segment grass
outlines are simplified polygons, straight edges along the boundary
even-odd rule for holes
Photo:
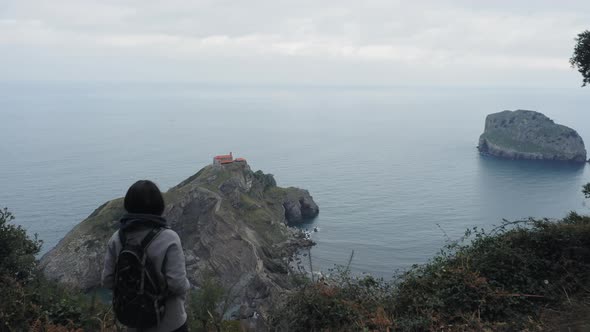
[[[115,221],[119,220],[125,212],[123,205],[123,198],[118,198],[104,204],[96,210],[87,218],[75,227],[73,232],[68,235],[77,237],[81,234],[95,234],[99,236],[94,238],[95,241],[104,241],[110,237],[114,231],[118,230],[118,225]]]
[[[273,222],[273,220],[280,221],[282,217],[280,214],[283,210],[275,210],[271,207],[266,206],[264,203],[254,199],[248,195],[242,193],[241,198],[241,203],[244,205],[240,212],[240,214],[246,224],[254,229],[257,233],[261,235],[265,242],[270,243],[279,243],[284,241],[288,238],[284,231],[280,226],[279,222]]]

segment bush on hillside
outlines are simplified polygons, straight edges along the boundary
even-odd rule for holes
[[[15,218],[5,207],[0,212],[0,293],[2,297],[0,304],[0,331],[89,331],[109,331],[113,326],[114,319],[106,306],[102,304],[94,298],[47,280],[43,276],[36,268],[36,261],[35,256],[41,248],[41,241],[35,237],[30,239],[23,228],[9,223]]]
[[[25,230],[21,227],[9,223],[14,220],[14,216],[6,208],[0,210],[0,276],[6,276],[20,280],[28,278],[33,272],[36,265],[35,256],[41,250],[42,241],[38,240],[36,234],[32,240],[27,235]]]
[[[287,297],[270,318],[276,330],[300,331],[327,330],[384,330],[388,328],[403,331],[454,330],[482,330],[486,328],[512,330],[541,328],[543,323],[539,320],[547,309],[559,309],[564,303],[587,298],[590,294],[590,217],[571,213],[561,221],[531,219],[517,222],[506,222],[490,232],[475,228],[467,231],[463,241],[449,245],[427,264],[415,266],[387,282],[366,277],[356,278],[340,274],[326,280],[306,285]]]
[[[187,313],[189,324],[191,330],[200,331],[207,331],[211,328],[213,328],[221,322],[222,318],[218,311],[218,307],[224,296],[225,290],[219,281],[215,278],[211,272],[208,272],[203,275],[200,288],[196,290],[192,290],[189,295],[189,309]]]
[[[337,267],[332,272],[331,277],[320,278],[317,282],[307,282],[299,290],[287,297],[286,301],[278,306],[271,312],[270,325],[277,331],[341,331],[384,330],[393,323],[384,309],[390,301],[389,284],[380,279],[376,279],[370,276],[359,278],[352,276],[349,270],[343,267]]]
[[[213,271],[204,271],[201,275],[199,283],[199,288],[193,290],[189,293],[189,297],[187,309],[187,324],[190,331],[200,331],[204,332],[211,331],[226,332],[243,331],[239,321],[231,320],[224,320],[227,313],[236,298],[235,289],[235,285],[228,288],[224,287]]]

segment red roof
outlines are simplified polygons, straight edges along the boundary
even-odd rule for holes
[[[217,155],[219,156],[215,156],[214,159],[231,159],[233,158],[232,155]]]

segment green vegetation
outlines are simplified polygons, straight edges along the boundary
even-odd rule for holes
[[[200,278],[200,287],[190,293],[188,301],[187,314],[187,323],[189,331],[200,332],[214,331],[219,332],[224,332],[243,331],[239,321],[231,320],[223,320],[235,298],[235,284],[229,288],[225,288],[217,278],[213,271],[205,271]]]
[[[268,243],[275,243],[287,240],[285,232],[281,228],[281,224],[277,222],[273,224],[273,214],[276,216],[281,215],[282,211],[275,211],[274,207],[268,202],[257,200],[246,194],[240,194],[240,202],[241,206],[240,215],[246,224],[254,229],[258,234],[262,236],[262,239]],[[260,204],[266,204],[269,206],[263,206]],[[269,211],[274,212],[269,214]]]
[[[565,219],[557,221],[531,219],[517,222],[506,222],[490,232],[475,228],[467,231],[463,240],[449,245],[427,264],[415,266],[388,282],[370,277],[353,277],[345,270],[319,281],[308,283],[286,298],[273,314],[271,321],[276,330],[303,331],[335,331],[382,330],[393,329],[397,331],[471,331],[558,330],[561,324],[555,317],[555,313],[562,318],[573,312],[569,324],[587,324],[583,319],[590,311],[590,217],[571,213]]]
[[[0,213],[0,275],[5,276],[9,276],[18,280],[25,280],[30,277],[34,270],[35,266],[35,255],[41,250],[42,241],[38,240],[36,234],[32,240],[27,236],[26,231],[20,226],[16,226],[9,223],[15,219],[6,207]]]
[[[226,291],[218,280],[214,279],[214,273],[208,272],[203,274],[200,288],[190,293],[189,300],[188,322],[191,331],[209,331],[210,328],[214,328],[220,331],[224,312],[220,312],[218,303],[221,303],[226,293]]]
[[[279,331],[384,331],[393,325],[385,309],[391,301],[390,284],[379,279],[375,279],[369,276],[361,278],[353,277],[347,268],[337,267],[329,278],[322,278],[314,283],[308,279],[300,279],[306,281],[297,291],[287,296],[286,300],[274,308],[269,322],[273,330]]]
[[[112,315],[108,307],[99,302],[94,295],[89,296],[56,284],[45,279],[36,269],[35,255],[39,252],[42,242],[38,240],[36,236],[32,239],[28,237],[25,230],[10,223],[15,218],[5,207],[0,213],[0,293],[2,297],[0,304],[0,331],[86,331],[110,331],[114,328]]]
[[[583,78],[583,82],[582,86],[585,86],[590,83],[590,30],[585,30],[577,36],[575,45],[572,57],[570,59],[570,64],[580,72]]]
[[[98,208],[86,219],[77,226],[78,233],[89,233],[102,235],[101,236],[100,240],[107,239],[118,229],[118,224],[114,221],[119,219],[124,215],[125,211],[123,205],[123,198],[118,198],[104,204]],[[107,219],[108,222],[99,222]]]

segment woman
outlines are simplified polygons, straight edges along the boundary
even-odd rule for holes
[[[190,286],[186,275],[185,260],[180,239],[176,232],[170,229],[162,216],[164,209],[164,201],[161,192],[153,182],[146,180],[141,180],[132,185],[127,192],[124,201],[124,206],[127,213],[120,220],[120,229],[109,239],[102,278],[103,286],[110,289],[116,288],[115,277],[118,264],[121,271],[121,264],[125,264],[124,260],[118,261],[119,256],[123,249],[127,250],[132,245],[140,245],[144,239],[148,238],[145,248],[148,260],[154,268],[149,270],[157,276],[157,282],[162,286],[164,309],[163,316],[159,317],[157,326],[139,329],[130,329],[130,331],[153,332],[177,332],[188,331],[186,323],[187,316],[184,306],[185,298]],[[123,242],[129,245],[124,247]]]

